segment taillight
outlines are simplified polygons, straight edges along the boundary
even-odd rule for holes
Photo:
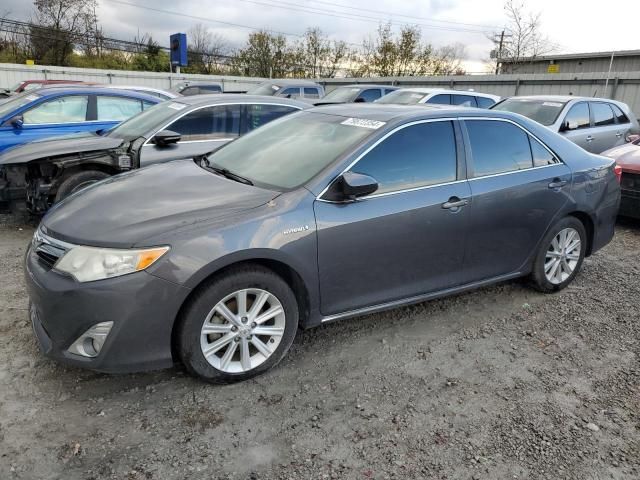
[[[621,184],[622,174],[622,167],[619,165],[615,165],[614,168],[614,173],[619,184],[620,182]]]

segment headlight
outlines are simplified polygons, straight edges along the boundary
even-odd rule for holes
[[[144,249],[128,249],[124,250],[81,246],[75,246],[60,258],[55,265],[53,269],[72,275],[78,282],[86,282],[119,276],[143,270],[150,266],[168,251],[170,247],[159,247]]]

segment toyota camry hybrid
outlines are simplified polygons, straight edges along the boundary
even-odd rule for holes
[[[619,171],[612,160],[592,154],[537,123],[513,113],[441,106],[425,107],[359,104],[312,108],[274,121],[202,158],[161,164],[109,178],[63,200],[44,217],[25,256],[32,325],[43,353],[66,363],[107,372],[122,372],[167,367],[181,361],[191,373],[213,383],[245,380],[275,366],[287,352],[298,329],[452,294],[525,275],[542,292],[554,292],[567,286],[579,271],[584,259],[611,241],[620,198]]]

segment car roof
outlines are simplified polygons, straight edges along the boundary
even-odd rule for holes
[[[403,87],[398,90],[403,91],[407,91],[411,92],[428,94],[432,93],[445,94],[449,94],[468,95],[485,97],[492,98],[500,98],[498,95],[490,94],[468,90],[457,90],[437,88],[423,87]]]
[[[322,86],[317,83],[311,80],[299,79],[270,79],[260,83],[263,84],[274,84],[282,86],[298,85],[307,86]]]
[[[296,100],[278,97],[257,95],[237,94],[229,94],[219,93],[217,94],[207,94],[179,97],[167,101],[183,103],[183,104],[199,106],[200,105],[238,103],[262,103],[288,105],[306,108],[312,106],[308,103]]]
[[[508,112],[500,112],[468,107],[432,104],[406,105],[371,103],[364,103],[334,104],[315,107],[307,111],[352,118],[390,122],[396,120],[414,120],[445,117],[450,116],[456,117],[465,116],[484,116],[500,118],[515,118]]]
[[[512,99],[534,100],[551,101],[561,102],[565,103],[573,100],[590,101],[601,101],[615,103],[619,103],[614,100],[604,98],[592,97],[579,96],[569,95],[530,95],[526,96],[521,96],[509,97]]]
[[[66,94],[88,94],[86,95],[105,93],[106,88],[98,86],[72,86],[68,87],[52,87],[35,91],[31,94],[37,95],[44,98]],[[147,100],[151,100],[155,103],[160,102],[159,98],[152,95],[125,89],[109,88],[109,94],[116,92],[122,95]]]
[[[220,81],[198,81],[186,80],[176,85],[180,85],[195,86],[202,85],[213,85],[222,86],[222,82]]]
[[[340,85],[336,87],[336,89],[341,88],[380,88],[394,89],[396,90],[400,88],[401,87],[383,84],[368,84],[362,83],[364,84],[356,84]]]

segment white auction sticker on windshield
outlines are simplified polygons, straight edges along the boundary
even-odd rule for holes
[[[552,102],[544,102],[543,104],[544,106],[557,107],[562,107],[563,105],[562,103]]]
[[[168,107],[169,108],[176,110],[181,110],[185,108],[186,106],[185,104],[177,103],[173,102],[169,104]]]
[[[378,129],[386,124],[384,122],[367,119],[354,118],[350,118],[340,123],[346,125],[355,126],[365,128],[374,129]]]
[[[24,98],[29,101],[34,101],[39,99],[40,97],[36,95],[29,95]]]

